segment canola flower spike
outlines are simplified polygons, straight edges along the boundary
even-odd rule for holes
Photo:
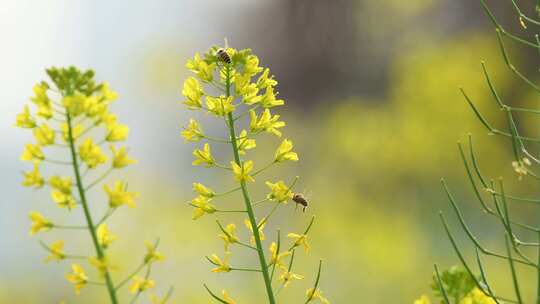
[[[137,162],[128,155],[128,147],[118,147],[116,143],[127,139],[129,128],[125,125],[119,123],[116,115],[110,112],[109,107],[119,96],[106,82],[96,84],[93,71],[81,71],[74,67],[67,68],[51,68],[46,71],[50,80],[41,82],[33,87],[33,94],[28,105],[24,105],[22,112],[16,115],[15,126],[32,132],[34,141],[25,145],[20,160],[32,163],[33,169],[23,172],[22,186],[38,188],[49,187],[51,200],[59,207],[70,210],[79,205],[84,215],[84,223],[77,225],[64,225],[55,223],[36,211],[30,212],[29,217],[31,221],[30,235],[47,232],[53,229],[72,229],[80,231],[88,231],[95,252],[91,258],[66,254],[64,250],[65,242],[61,240],[49,244],[41,243],[49,254],[45,259],[46,262],[70,259],[85,259],[88,264],[96,269],[100,275],[99,281],[91,281],[82,266],[78,264],[71,264],[71,271],[65,275],[67,281],[73,284],[77,295],[88,284],[106,287],[111,304],[118,304],[117,290],[124,285],[115,286],[110,272],[115,269],[106,251],[118,237],[112,234],[105,222],[117,208],[123,205],[134,207],[138,194],[127,190],[127,183],[118,181],[112,185],[102,185],[109,203],[109,210],[98,222],[92,216],[94,204],[87,199],[89,190],[104,180],[113,169],[120,169]],[[72,167],[72,174],[61,174],[53,173],[45,178],[40,170],[45,165],[55,166],[60,165]],[[144,259],[146,265],[163,259],[163,255],[152,246],[148,247]],[[107,171],[85,186],[87,172],[99,172],[105,164],[109,165]],[[65,159],[47,157],[52,145],[65,155]],[[137,289],[141,291],[149,286],[150,279],[140,283]],[[103,149],[102,144],[109,143],[110,156]],[[133,273],[126,281],[130,281],[138,273]],[[103,132],[89,132],[99,128]],[[54,94],[48,95],[51,90]]]
[[[186,67],[194,73],[184,81],[182,92],[184,99],[183,103],[189,111],[205,112],[215,119],[224,120],[225,129],[228,133],[227,139],[205,136],[201,122],[191,118],[181,132],[184,142],[203,142],[202,148],[196,148],[193,152],[194,160],[191,164],[217,170],[222,169],[231,171],[237,186],[229,191],[218,194],[208,187],[200,183],[193,183],[193,189],[197,196],[188,203],[193,209],[193,220],[207,215],[218,216],[222,213],[241,213],[248,216],[244,220],[244,224],[251,233],[249,244],[243,242],[236,232],[237,225],[233,222],[224,227],[216,220],[221,232],[217,235],[224,243],[224,256],[223,260],[216,254],[206,258],[214,265],[213,272],[249,271],[261,274],[269,304],[276,304],[275,296],[276,292],[273,288],[274,272],[277,265],[280,274],[276,280],[282,282],[281,286],[287,286],[292,280],[304,278],[291,270],[294,255],[289,251],[301,245],[308,251],[307,235],[290,235],[296,244],[290,250],[281,252],[279,234],[277,243],[272,241],[268,251],[266,250],[264,229],[270,217],[278,207],[283,207],[294,195],[290,187],[278,178],[276,182],[266,181],[269,191],[265,198],[253,203],[247,185],[255,182],[254,176],[269,168],[274,164],[289,161],[298,161],[298,154],[293,151],[293,142],[284,138],[275,152],[270,152],[271,163],[263,168],[256,168],[252,159],[244,159],[248,151],[252,153],[258,146],[260,139],[254,137],[262,133],[268,133],[281,137],[285,122],[280,120],[280,115],[270,112],[286,103],[278,97],[277,82],[269,69],[260,65],[259,59],[250,49],[238,50],[229,47],[221,48],[212,46],[204,55],[198,53],[186,62]],[[233,249],[242,248],[252,250],[258,258],[258,268],[236,268],[230,266],[229,261],[233,244],[239,244]],[[230,167],[226,167],[216,161],[218,155],[213,155],[209,141],[229,145],[232,150],[232,158],[225,162]],[[223,198],[237,190],[241,192],[245,208],[240,210],[219,207]],[[265,201],[277,202],[269,214],[258,221],[254,207]],[[224,291],[221,298],[204,285],[212,298],[222,303],[235,303]],[[247,129],[240,129],[237,125],[248,125]],[[285,267],[286,259],[290,260],[289,267]],[[223,150],[216,148],[217,153]],[[270,260],[265,259],[268,253]]]

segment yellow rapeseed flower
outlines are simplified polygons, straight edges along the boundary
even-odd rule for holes
[[[34,85],[33,91],[35,96],[31,98],[31,101],[38,107],[37,116],[41,117],[45,119],[50,119],[53,115],[52,103],[50,99],[47,95],[48,85],[44,83]]]
[[[285,203],[290,199],[292,199],[294,194],[291,190],[290,192],[290,187],[280,180],[281,181],[275,182],[277,183],[266,182],[266,184],[270,189],[270,193],[266,196],[270,200],[276,200],[279,202],[285,202]]]
[[[129,134],[129,128],[125,125],[118,123],[109,123],[111,124],[107,124],[107,130],[106,141],[111,142],[123,141],[126,140]]]
[[[42,146],[51,145],[55,143],[55,131],[50,128],[47,124],[43,124],[43,125],[33,129],[33,134],[38,144]]]
[[[293,239],[294,239],[294,247],[299,247],[297,246],[303,245],[304,248],[306,253],[309,252],[310,247],[308,243],[307,242],[307,235],[303,234],[290,233],[286,236]]]
[[[193,190],[200,195],[209,198],[211,198],[215,196],[215,192],[211,189],[207,187],[200,183],[193,183]]]
[[[45,218],[41,213],[33,211],[35,212],[29,212],[29,216],[32,222],[30,233],[30,235],[33,235],[39,232],[43,231],[47,231],[51,229],[54,226],[52,222]]]
[[[215,63],[208,64],[208,63],[201,59],[200,55],[197,53],[193,59],[189,59],[187,63],[186,62],[186,67],[197,74],[203,81],[210,82],[213,80],[213,74],[216,66]]]
[[[78,124],[76,124],[76,125],[72,127],[72,135],[74,140],[78,139],[80,135],[84,132],[84,129],[82,125]],[[65,142],[69,142],[69,127],[67,123],[63,123],[61,126],[62,136]]]
[[[39,166],[36,164],[34,164],[34,168],[32,171],[24,172],[23,171],[24,179],[22,185],[27,187],[31,187],[40,188],[44,185],[44,179],[41,175],[39,170]]]
[[[88,278],[84,270],[80,265],[76,264],[72,264],[72,272],[67,274],[66,273],[66,278],[70,283],[74,284],[76,294],[80,294],[80,290],[87,284],[88,280]]]
[[[103,82],[101,86],[101,94],[104,100],[104,101],[111,102],[117,99],[118,97],[118,93],[110,89],[109,83],[105,82]]]
[[[428,296],[426,295],[422,295],[420,298],[414,301],[414,304],[431,304],[431,302]]]
[[[64,177],[64,178],[57,176],[52,176],[49,180],[49,184],[52,189],[51,196],[53,200],[58,206],[62,208],[66,207],[70,209],[76,206],[76,202],[72,195],[72,181],[71,177]]]
[[[66,256],[63,249],[64,247],[64,240],[60,240],[53,243],[49,246],[47,247],[50,252],[50,254],[45,260],[45,262],[56,261],[60,261],[66,258]]]
[[[236,234],[236,225],[232,223],[229,223],[224,229],[226,233],[217,234],[219,235],[217,236],[224,240],[225,251],[226,250],[227,251],[230,244],[238,243],[239,242],[239,238]]]
[[[103,248],[107,248],[113,241],[117,239],[117,236],[114,235],[110,233],[110,231],[108,227],[105,223],[101,223],[97,228],[96,232],[98,240],[98,242]]]
[[[206,103],[208,111],[213,114],[217,116],[224,116],[234,111],[235,110],[235,106],[233,104],[233,100],[234,100],[233,96],[226,97],[224,96],[214,97],[210,96],[206,96]]]
[[[135,207],[135,203],[134,199],[139,195],[135,192],[128,192],[126,183],[119,181],[114,182],[114,187],[109,187],[108,185],[104,185],[104,189],[107,194],[109,198],[109,206],[112,208],[116,208],[124,204],[131,208]]]
[[[260,104],[265,108],[269,108],[277,106],[280,106],[284,104],[284,100],[280,99],[276,99],[276,95],[274,91],[273,87],[268,87],[265,92],[265,93],[262,97]]]
[[[85,95],[79,94],[74,94],[76,95],[71,95],[63,97],[61,102],[68,112],[72,117],[76,117],[86,112],[87,106],[87,98]]]
[[[183,103],[191,110],[196,110],[202,107],[201,97],[205,94],[204,93],[201,86],[198,80],[193,77],[188,77],[184,82],[183,90],[181,94],[187,98]]]
[[[197,121],[193,119],[190,119],[187,127],[181,132],[181,136],[184,138],[185,142],[189,141],[196,142],[205,137],[202,129]]]
[[[212,254],[209,259],[213,264],[218,266],[210,271],[217,273],[224,272],[229,272],[231,271],[231,267],[229,264],[229,260],[230,252],[226,252],[222,261],[216,254]]]
[[[39,164],[41,161],[45,159],[45,156],[40,146],[38,145],[30,144],[26,144],[22,154],[20,158],[23,161],[31,161],[35,163],[35,164]]]
[[[207,197],[199,195],[199,196],[192,200],[190,203],[193,207],[195,207],[193,214],[193,220],[195,220],[201,217],[206,214],[211,214],[217,211],[214,205],[209,203],[210,199]]]
[[[283,162],[288,160],[293,161],[298,161],[298,156],[296,152],[292,152],[293,145],[291,140],[284,139],[278,148],[275,153],[275,158],[274,158],[276,162]]]
[[[496,304],[495,300],[487,295],[481,290],[476,287],[468,293],[464,298],[460,300],[459,304]]]
[[[273,76],[269,76],[269,72],[270,72],[269,68],[266,68],[257,80],[256,84],[258,88],[263,89],[264,89],[278,85],[277,84],[277,82],[274,78],[273,80]]]
[[[246,130],[242,130],[239,135],[237,139],[237,143],[238,151],[240,155],[245,155],[247,149],[248,150],[253,149],[256,147],[256,143],[255,139],[249,139]]]
[[[131,164],[133,164],[137,162],[136,160],[130,158],[128,154],[128,150],[126,147],[122,147],[118,149],[117,150],[115,146],[111,145],[110,144],[110,149],[112,153],[112,167],[116,169],[124,168],[125,167]]]
[[[22,128],[32,128],[36,127],[36,123],[35,119],[31,116],[29,108],[26,104],[23,109],[23,113],[17,114],[16,119],[16,126]]]
[[[277,129],[281,128],[285,126],[285,122],[279,120],[280,115],[272,115],[269,109],[265,109],[259,118],[254,110],[249,110],[251,120],[250,125],[251,132],[258,133],[264,131],[271,133],[279,137],[281,136],[281,132]]]
[[[286,251],[279,253],[278,252],[278,247],[276,243],[277,242],[272,242],[269,248],[269,250],[271,254],[270,265],[275,265],[279,267],[284,266],[285,266],[283,261],[282,260],[287,257],[291,255],[291,251]]]
[[[94,142],[91,138],[87,138],[79,147],[79,155],[82,161],[86,164],[89,169],[95,169],[98,165],[103,164],[107,161],[107,157],[102,151],[100,147],[94,143]]]
[[[299,280],[304,279],[304,276],[294,273],[288,270],[288,268],[284,266],[282,266],[280,267],[281,273],[279,277],[279,280],[283,282],[283,287],[286,288],[294,279]]]
[[[256,225],[260,228],[258,228],[259,236],[261,241],[265,240],[264,228],[265,228],[266,223],[266,219],[264,218]],[[253,232],[254,230],[249,219],[244,219],[244,223],[246,227],[250,232],[251,230],[252,237],[251,235],[250,241],[252,245],[255,245],[256,243],[255,237],[253,236]]]
[[[88,260],[89,264],[95,267],[98,271],[101,277],[105,277],[105,276],[108,271],[118,268],[112,265],[111,265],[106,257],[99,258],[97,257],[89,257]]]
[[[249,160],[242,163],[242,166],[239,166],[235,161],[231,161],[230,163],[234,174],[235,180],[239,182],[254,182],[253,176],[249,175],[249,174],[253,169],[253,161]]]
[[[236,303],[229,295],[226,290],[222,290],[223,301],[224,299],[225,303],[230,304],[236,304]]]
[[[145,241],[145,246],[147,250],[146,254],[144,258],[144,263],[147,264],[162,261],[165,259],[164,255],[157,251],[156,249],[156,245],[148,241]]]
[[[136,276],[134,277],[133,278],[133,282],[130,286],[129,288],[130,292],[134,294],[136,293],[143,292],[156,286],[154,280],[144,278],[142,277]]]
[[[204,150],[196,149],[193,151],[193,155],[196,159],[191,163],[194,165],[198,165],[203,164],[207,167],[211,167],[215,164],[215,160],[212,155],[211,152],[210,145],[207,143],[205,143],[203,149]]]
[[[313,290],[315,289],[311,288],[307,290],[306,291],[306,297],[309,299],[314,300],[316,299],[321,301],[319,302],[326,304],[330,304],[330,301],[326,298],[323,295],[322,291],[319,289]]]

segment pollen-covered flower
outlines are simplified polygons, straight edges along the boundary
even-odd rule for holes
[[[245,155],[247,149],[248,150],[253,149],[256,147],[256,143],[255,139],[249,139],[246,130],[241,130],[239,137],[238,135],[237,141],[238,151],[240,155]]]
[[[266,184],[270,189],[270,193],[266,196],[270,200],[275,200],[279,202],[285,202],[285,203],[290,199],[292,199],[294,194],[291,190],[290,192],[290,187],[280,180],[281,181],[275,182],[277,183],[266,182]]]
[[[215,192],[211,189],[207,187],[200,183],[193,183],[193,190],[200,195],[209,198],[211,198],[215,196]]]
[[[239,242],[239,238],[236,234],[236,225],[232,223],[227,225],[225,228],[225,232],[221,234],[218,234],[219,237],[224,240],[225,251],[226,250],[227,251],[230,244],[238,243]]]
[[[291,272],[287,267],[283,266],[280,267],[281,273],[279,279],[279,280],[283,282],[283,287],[286,288],[294,279],[299,280],[305,279],[304,278],[304,276]]]
[[[270,254],[271,254],[270,265],[275,265],[279,267],[284,266],[285,266],[283,261],[282,260],[287,257],[291,255],[291,251],[286,251],[279,253],[278,250],[278,246],[276,242],[272,242],[269,248]]]
[[[45,262],[56,261],[60,261],[66,258],[66,256],[63,249],[64,247],[64,240],[60,240],[55,242],[48,246],[47,247],[50,252],[50,255],[44,260]]]
[[[307,242],[307,236],[306,234],[302,234],[290,233],[286,236],[293,239],[294,239],[294,247],[297,247],[302,245],[304,248],[306,253],[309,251],[310,247],[308,243]]]
[[[197,121],[193,119],[190,119],[187,127],[181,132],[181,136],[185,139],[185,142],[189,141],[196,142],[205,137],[202,129]]]
[[[210,271],[217,273],[224,272],[229,272],[231,271],[231,267],[229,263],[230,252],[226,252],[222,261],[216,254],[212,254],[209,259],[213,264],[218,266]]]
[[[263,230],[264,230],[266,223],[266,219],[264,218],[257,224],[258,228],[259,236],[261,241],[265,240],[265,235]],[[253,232],[254,230],[249,219],[244,219],[244,223],[246,227],[251,233],[252,235],[250,241],[252,245],[255,245],[256,243],[255,237],[253,236]]]
[[[322,303],[326,304],[330,304],[330,301],[326,298],[323,296],[323,292],[319,289],[317,288],[315,291],[313,288],[309,288],[311,289],[306,290],[306,296],[309,301],[314,300],[318,300]]]
[[[193,207],[195,207],[193,214],[193,220],[195,220],[201,217],[206,214],[211,214],[217,211],[214,205],[210,203],[210,199],[207,197],[199,195],[199,196],[192,200],[190,203]]]
[[[27,187],[31,187],[40,188],[44,185],[44,179],[41,175],[40,171],[39,170],[39,166],[36,164],[34,164],[34,168],[32,171],[24,172],[23,171],[24,179],[22,185]]]
[[[54,176],[49,179],[49,184],[52,189],[51,196],[54,202],[58,204],[58,206],[62,208],[66,207],[70,209],[76,206],[76,202],[72,195],[72,179],[69,177],[65,177],[63,178],[58,176]]]
[[[108,227],[105,223],[101,223],[97,228],[96,232],[98,240],[98,242],[102,247],[106,249],[113,241],[117,239],[117,236],[114,235],[110,233],[110,231]]]
[[[275,161],[278,162],[283,162],[288,160],[293,161],[298,161],[298,156],[296,152],[292,152],[293,145],[291,140],[284,139],[278,148],[275,153]]]
[[[238,165],[235,161],[231,161],[230,163],[234,174],[235,179],[239,182],[252,182],[254,181],[253,177],[249,174],[253,169],[253,161],[249,161],[243,162],[241,166]]]
[[[74,284],[76,294],[80,294],[80,290],[87,284],[88,280],[88,278],[84,270],[80,265],[76,264],[72,264],[72,272],[67,274],[66,273],[66,278],[70,283]]]
[[[107,161],[107,157],[102,151],[100,147],[94,143],[94,142],[91,138],[87,138],[79,147],[79,155],[81,159],[87,166],[90,169],[96,168],[98,165],[103,164]]]
[[[210,96],[206,96],[206,104],[209,112],[217,116],[224,116],[234,111],[235,110],[235,106],[233,104],[233,97],[231,96],[227,97],[223,96],[215,97]]]
[[[29,107],[26,104],[23,109],[23,113],[17,114],[16,119],[16,126],[22,128],[33,128],[37,125],[35,120],[30,113]]]
[[[144,263],[147,264],[162,261],[165,259],[164,255],[157,251],[156,245],[148,241],[145,241],[145,246],[147,250],[146,254],[144,258]]]
[[[41,213],[33,211],[35,212],[29,212],[29,216],[32,222],[30,233],[30,235],[33,235],[39,232],[51,230],[50,229],[54,226],[52,222],[45,218]]]
[[[133,164],[137,162],[136,160],[130,158],[128,154],[128,150],[126,147],[122,147],[118,149],[117,150],[115,146],[111,145],[110,144],[110,149],[112,153],[112,167],[116,169],[124,168],[125,167],[131,164]]]
[[[231,298],[226,290],[222,290],[223,301],[224,299],[225,303],[230,304],[236,304],[236,301],[235,301]]]
[[[110,142],[114,142],[123,141],[127,139],[129,132],[129,128],[125,125],[118,123],[111,123],[107,125],[107,130],[106,141]]]
[[[272,115],[269,109],[265,109],[259,118],[253,109],[249,111],[251,120],[250,125],[251,132],[258,133],[264,131],[268,132],[280,137],[282,133],[278,129],[285,126],[285,122],[279,120],[280,115]]]
[[[207,167],[211,167],[215,164],[215,160],[212,155],[211,152],[210,145],[207,143],[205,143],[203,149],[204,150],[196,149],[193,151],[193,155],[196,159],[191,163],[194,165],[198,165],[203,164]]]
[[[55,143],[55,133],[47,124],[43,124],[43,125],[33,129],[33,134],[38,144],[42,146],[51,145]]]
[[[196,110],[201,108],[202,104],[201,99],[204,93],[200,84],[198,80],[194,77],[190,77],[185,80],[182,92],[182,95],[186,97],[186,99],[183,103],[191,110]]]
[[[135,276],[134,278],[133,276],[133,281],[129,288],[130,292],[134,294],[134,293],[143,292],[156,286],[154,280],[143,278],[144,277]]]
[[[26,144],[22,154],[20,158],[23,161],[31,161],[35,163],[35,164],[39,164],[41,161],[45,159],[45,156],[40,146],[38,145],[30,144]]]
[[[135,199],[139,194],[135,192],[128,192],[126,183],[119,181],[114,182],[114,187],[109,187],[108,185],[104,185],[104,189],[107,194],[109,198],[109,206],[112,208],[116,208],[124,204],[131,208],[135,207]]]

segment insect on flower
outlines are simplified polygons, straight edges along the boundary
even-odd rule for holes
[[[217,51],[216,55],[220,60],[228,64],[232,63],[231,62],[231,59],[229,55],[225,50],[226,49],[221,48]]]
[[[299,193],[295,193],[292,199],[295,202],[297,207],[299,206],[297,205],[302,205],[303,209],[302,211],[303,211],[304,213],[308,206],[308,202],[304,195]]]

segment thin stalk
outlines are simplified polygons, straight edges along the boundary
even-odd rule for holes
[[[86,220],[98,259],[103,260],[105,256],[104,251],[98,241],[96,230],[90,212],[86,198],[86,194],[82,182],[82,178],[79,170],[79,166],[73,137],[72,120],[71,116],[68,112],[66,116],[68,127],[68,136],[71,155],[77,187]],[[105,276],[106,284],[110,299],[112,304],[117,304],[118,302],[111,276],[108,270],[105,270]]]
[[[268,270],[266,266],[266,260],[259,232],[256,228],[257,224],[251,202],[247,186],[245,181],[240,181],[241,188],[249,220],[253,229],[253,235],[255,240],[261,271],[264,281],[269,303],[272,304],[276,304]],[[240,166],[242,165],[239,154],[236,137],[234,119],[232,113],[228,113],[227,119],[235,162]],[[230,66],[227,66],[226,71],[226,97],[230,96],[231,85]]]

